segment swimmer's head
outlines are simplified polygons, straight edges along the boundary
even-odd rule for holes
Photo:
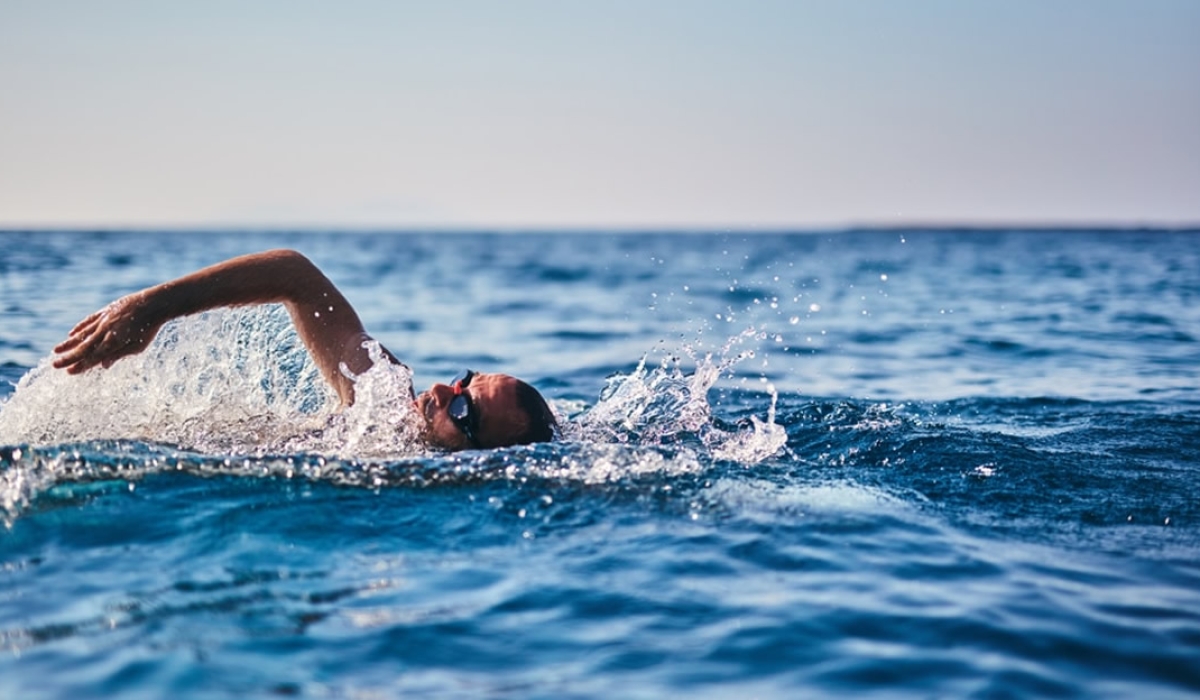
[[[416,398],[417,409],[425,420],[423,438],[432,445],[450,450],[489,448],[549,441],[553,439],[556,421],[553,413],[540,393],[530,385],[511,376],[500,374],[479,374],[467,371],[448,384],[435,384]]]

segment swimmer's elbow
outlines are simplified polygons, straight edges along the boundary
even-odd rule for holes
[[[293,249],[280,248],[268,251],[261,254],[275,271],[274,278],[288,281],[289,295],[293,301],[298,301],[317,289],[323,289],[331,284],[325,276],[311,260],[301,253]]]
[[[307,268],[316,269],[316,266],[303,254],[293,249],[285,248],[280,248],[267,251],[261,254],[265,257],[278,262]]]

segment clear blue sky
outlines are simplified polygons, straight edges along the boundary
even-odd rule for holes
[[[813,226],[939,222],[1200,223],[1200,1],[1190,0],[755,1],[652,0],[460,2],[310,1],[0,0],[0,226],[48,225],[229,226]]]

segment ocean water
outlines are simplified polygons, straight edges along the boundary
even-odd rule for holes
[[[0,235],[0,694],[0,698],[489,697],[535,698],[780,697],[1194,697],[1200,693],[1200,243],[1197,233],[1155,231],[892,230],[769,234],[260,233],[10,232]],[[412,366],[418,390],[467,368],[514,373],[540,387],[565,421],[564,439],[551,445],[448,454],[424,450],[405,429],[393,396],[409,377],[383,372],[360,377],[361,403],[339,415],[279,307],[215,312],[170,324],[145,354],[75,378],[46,367],[51,349],[79,319],[116,297],[234,255],[285,245],[307,254],[344,291],[376,338]]]

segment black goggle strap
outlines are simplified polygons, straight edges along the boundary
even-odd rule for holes
[[[450,385],[454,390],[456,395],[461,394],[462,390],[468,387],[475,374],[473,370],[465,369],[458,374],[451,380]]]

